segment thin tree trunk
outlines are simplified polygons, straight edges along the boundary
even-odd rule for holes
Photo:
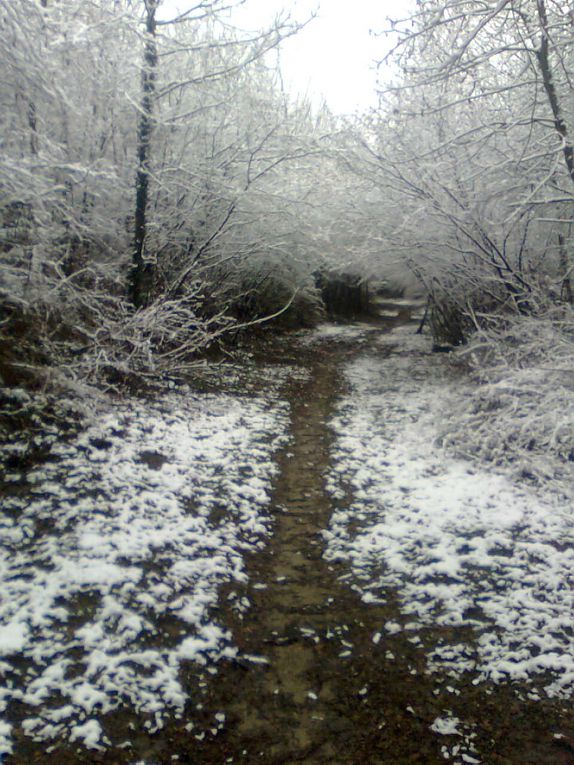
[[[142,96],[138,129],[138,143],[137,150],[138,166],[136,180],[133,263],[130,278],[130,297],[134,306],[139,308],[149,303],[154,275],[154,263],[146,258],[145,248],[147,229],[147,216],[150,170],[149,171],[151,139],[153,128],[153,110],[156,87],[156,80],[158,60],[156,38],[156,11],[160,0],[145,0],[146,18],[146,39],[144,51],[144,64],[142,74]]]
[[[38,142],[37,119],[37,115],[35,103],[33,101],[29,101],[28,106],[28,123],[30,130],[30,152],[32,156],[38,156]]]
[[[431,304],[431,299],[430,294],[427,298],[425,309],[423,316],[419,324],[417,329],[416,334],[422,334],[424,327],[427,322],[428,315]]]
[[[573,304],[574,299],[570,275],[571,269],[568,264],[568,259],[565,244],[565,240],[563,235],[560,233],[558,237],[559,245],[560,269],[564,276],[563,277],[561,289],[561,298],[571,305]]]
[[[545,0],[537,0],[537,8],[542,34],[540,47],[536,54],[542,76],[544,86],[554,119],[554,125],[562,144],[562,149],[565,162],[571,182],[574,183],[574,148],[571,141],[556,90],[553,79],[549,54],[549,40],[548,21]],[[559,247],[560,267],[564,275],[561,290],[561,298],[572,304],[573,296],[564,237],[560,233],[558,237]]]
[[[555,129],[562,143],[562,149],[565,161],[571,181],[574,183],[574,148],[570,139],[565,121],[554,83],[551,67],[549,52],[549,40],[548,21],[545,0],[537,0],[537,8],[539,21],[542,33],[540,47],[536,53],[546,94],[553,114]]]

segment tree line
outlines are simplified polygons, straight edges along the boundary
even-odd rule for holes
[[[233,29],[228,18],[231,4],[221,0],[197,1],[177,17],[167,18],[160,0],[16,0],[0,8],[2,77],[0,83],[2,154],[0,161],[1,298],[5,317],[2,329],[5,350],[16,333],[36,338],[29,366],[53,359],[83,380],[130,370],[139,374],[174,373],[196,353],[235,327],[289,312],[294,321],[312,321],[323,310],[314,275],[331,270],[362,270],[368,231],[358,199],[365,182],[341,162],[341,142],[349,130],[324,107],[318,108],[285,93],[273,51],[301,26],[283,14],[270,28],[250,33]]]
[[[475,331],[498,327],[512,316],[562,314],[572,304],[573,64],[573,17],[568,3],[561,0],[419,0],[407,17],[390,22],[391,51],[383,62],[379,107],[346,120],[285,92],[274,51],[302,26],[285,14],[267,29],[251,33],[232,28],[229,13],[234,0],[196,0],[179,15],[169,18],[160,0],[11,0],[0,7],[0,126],[0,304],[0,355],[22,373],[52,361],[80,380],[115,379],[125,371],[142,375],[175,374],[197,353],[235,328],[279,317],[302,323],[315,322],[324,310],[319,287],[332,274],[348,273],[360,282],[374,275],[398,285],[416,285],[428,295],[433,333],[437,342],[459,345]],[[13,337],[21,338],[19,352],[14,351]]]

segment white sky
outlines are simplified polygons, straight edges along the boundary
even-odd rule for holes
[[[281,60],[286,86],[295,93],[308,95],[316,104],[324,98],[331,109],[338,113],[350,113],[376,104],[375,90],[376,76],[373,60],[382,57],[387,49],[388,43],[384,37],[372,37],[370,30],[380,31],[387,26],[387,16],[400,17],[410,0],[246,0],[245,5],[233,13],[233,24],[252,30],[268,27],[282,10],[289,12],[294,19],[304,21],[316,10],[317,16],[298,35],[285,41],[282,47]],[[165,5],[186,8],[186,0],[165,0]]]

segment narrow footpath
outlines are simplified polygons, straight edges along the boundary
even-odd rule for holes
[[[344,573],[324,561],[321,531],[328,526],[333,501],[325,492],[323,477],[329,464],[330,431],[327,425],[341,387],[339,369],[350,349],[323,349],[310,353],[309,381],[295,383],[292,393],[292,440],[282,455],[274,499],[278,514],[274,534],[267,551],[251,559],[250,584],[246,593],[252,605],[243,620],[232,613],[226,614],[243,656],[213,680],[205,707],[225,710],[226,728],[213,741],[203,743],[189,762],[334,763],[443,763],[439,740],[428,735],[428,722],[411,710],[423,693],[432,703],[432,684],[412,671],[418,661],[413,647],[400,663],[385,657],[385,651],[372,641],[383,623],[394,613],[393,607],[367,607],[338,576]]]
[[[206,723],[218,710],[223,723],[217,732],[175,735],[180,760],[191,763],[264,763],[268,765],[288,765],[292,763],[368,765],[437,765],[448,760],[444,732],[432,730],[433,721],[444,711],[444,683],[426,672],[426,653],[404,634],[380,636],[382,625],[398,616],[399,609],[390,592],[385,605],[365,604],[353,590],[345,568],[327,563],[322,556],[324,548],[321,532],[328,527],[334,500],[325,492],[324,479],[329,464],[332,436],[328,424],[343,386],[341,375],[345,362],[362,349],[348,341],[313,347],[297,357],[309,370],[308,380],[292,383],[292,440],[281,455],[274,499],[277,515],[274,535],[266,551],[251,558],[248,585],[242,594],[251,604],[243,617],[230,607],[222,607],[221,620],[230,627],[240,650],[240,659],[219,668],[217,675],[204,674],[205,698],[201,701]],[[518,701],[512,688],[476,686],[469,679],[464,694],[452,703],[477,733],[471,733],[457,762],[491,765],[574,765],[572,749],[553,739],[551,731],[560,729],[564,704]],[[426,641],[449,639],[444,627],[426,635]],[[229,602],[224,592],[220,603]]]

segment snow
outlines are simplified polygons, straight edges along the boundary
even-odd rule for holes
[[[436,717],[429,729],[442,736],[457,737],[456,739],[452,739],[450,744],[441,746],[441,750],[444,758],[451,761],[456,765],[480,765],[482,761],[475,756],[477,754],[475,744],[476,734],[472,728],[465,726],[460,719],[453,715],[450,710],[446,710],[443,716]]]
[[[478,333],[459,355],[468,365],[473,384],[465,387],[452,401],[452,410],[441,427],[440,441],[452,453],[508,468],[517,479],[548,488],[555,492],[562,490],[566,503],[571,502],[571,487],[574,482],[574,340],[571,323],[544,318],[519,317],[498,333]]]
[[[430,725],[431,730],[442,735],[462,735],[459,729],[460,720],[453,716],[448,716],[446,717],[436,717],[431,726]]]
[[[155,402],[133,401],[98,412],[93,423],[76,440],[54,444],[51,459],[29,473],[26,493],[16,489],[5,501],[0,516],[0,652],[5,660],[0,665],[0,716],[15,699],[29,712],[21,727],[36,739],[63,736],[95,749],[107,743],[98,719],[99,715],[125,706],[150,717],[158,728],[167,714],[180,714],[188,700],[178,677],[183,662],[205,663],[206,658],[232,657],[236,652],[230,634],[207,617],[223,581],[246,579],[242,555],[261,546],[270,529],[268,506],[274,472],[273,453],[287,441],[288,406],[272,394],[273,385],[264,396],[174,394]],[[0,721],[0,754],[11,752],[9,716]]]
[[[261,394],[176,392],[158,401],[119,402],[95,413],[93,423],[77,438],[53,442],[50,458],[26,474],[14,470],[5,477],[14,487],[0,511],[0,719],[0,756],[11,752],[11,702],[25,712],[21,730],[35,739],[62,738],[96,750],[110,745],[101,715],[126,708],[144,718],[147,731],[159,730],[168,716],[181,716],[187,703],[202,708],[183,688],[180,677],[187,661],[203,667],[208,661],[239,656],[231,634],[210,617],[222,582],[245,581],[244,554],[262,547],[271,529],[269,506],[275,452],[287,442],[288,407],[278,393],[285,371]],[[426,671],[449,679],[448,692],[458,695],[457,678],[470,673],[473,682],[517,680],[533,684],[532,692],[567,697],[574,688],[574,544],[574,497],[567,481],[524,483],[514,467],[495,460],[484,466],[484,449],[470,450],[476,459],[467,458],[461,445],[494,437],[482,419],[474,436],[459,435],[461,424],[478,421],[468,414],[477,381],[453,373],[445,356],[428,354],[428,341],[402,327],[376,340],[370,325],[336,328],[326,325],[306,334],[301,342],[353,342],[362,352],[346,367],[347,387],[331,424],[336,435],[327,485],[337,506],[325,535],[327,558],[348,563],[345,579],[370,604],[383,603],[396,594],[400,610],[377,626],[370,639],[393,661],[400,638],[426,652]],[[459,738],[442,749],[452,762],[474,762],[473,733],[447,709],[430,726],[435,733]],[[239,613],[249,607],[249,600],[231,592],[229,601]],[[505,384],[503,378],[478,391],[485,401]],[[566,437],[553,421],[554,443],[563,451]],[[241,655],[240,660],[260,666],[269,660],[257,655]],[[352,656],[353,645],[342,640],[341,661]],[[215,726],[226,722],[222,712],[215,716]],[[428,644],[434,626],[439,638]]]
[[[450,375],[443,356],[426,353],[426,340],[410,336],[402,329],[391,334],[380,354],[364,353],[346,367],[350,392],[342,399],[332,425],[337,435],[328,486],[339,505],[325,534],[328,559],[349,562],[365,602],[384,596],[387,587],[397,592],[403,621],[381,625],[388,634],[430,626],[471,627],[475,639],[437,645],[428,658],[428,671],[457,675],[470,670],[480,681],[531,680],[540,674],[550,673],[545,688],[548,695],[568,695],[574,688],[574,639],[571,628],[574,605],[574,549],[573,540],[574,496],[565,501],[563,490],[517,483],[513,473],[451,456],[437,443],[443,425],[462,398],[471,396],[471,382]],[[354,500],[345,502],[350,488]]]
[[[0,757],[4,755],[11,754],[13,750],[11,734],[12,730],[12,725],[0,719]]]
[[[27,625],[22,623],[14,623],[3,626],[0,626],[0,655],[5,656],[20,652],[23,648],[27,641],[29,631]]]
[[[72,726],[70,736],[70,741],[73,742],[78,740],[82,740],[87,748],[97,749],[101,749],[100,741],[102,737],[102,730],[100,725],[97,721],[92,719],[83,724]]]

